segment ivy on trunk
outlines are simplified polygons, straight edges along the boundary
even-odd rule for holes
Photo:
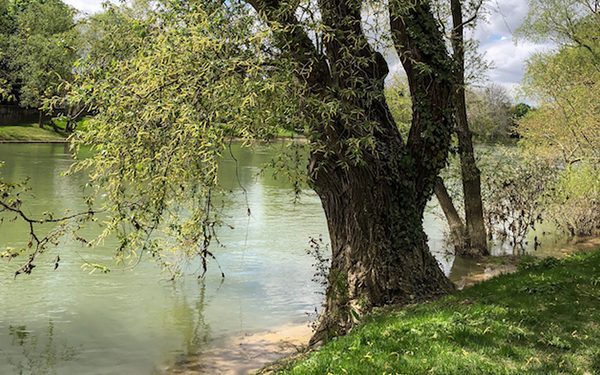
[[[358,319],[375,307],[398,303],[403,304],[435,298],[453,290],[453,285],[444,275],[429,250],[422,223],[425,206],[432,194],[436,176],[446,162],[452,125],[452,67],[440,31],[427,2],[390,1],[388,10],[392,40],[407,73],[413,106],[412,127],[407,139],[403,139],[385,101],[383,87],[388,68],[385,59],[369,45],[361,25],[361,0],[323,0],[318,3],[324,30],[322,52],[315,46],[286,5],[274,0],[251,1],[254,8],[270,22],[285,25],[276,36],[283,54],[295,58],[299,66],[311,68],[297,71],[298,77],[308,84],[311,94],[325,101],[335,101],[344,109],[331,116],[319,115],[319,127],[310,139],[312,148],[308,170],[310,182],[320,197],[326,214],[331,241],[332,259],[325,305],[319,326],[311,342],[316,343],[330,336],[346,333]]]

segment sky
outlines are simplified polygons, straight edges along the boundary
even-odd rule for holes
[[[524,20],[528,7],[527,2],[522,0],[493,0],[488,3],[490,8],[486,18],[486,22],[480,22],[474,36],[480,41],[480,51],[485,53],[485,58],[493,63],[494,68],[488,74],[491,82],[500,84],[514,92],[523,76],[525,61],[530,54],[552,48],[550,44],[542,45],[520,40],[516,44],[512,34]]]
[[[527,12],[527,2],[522,0],[492,0],[487,3],[486,21],[480,21],[474,34],[480,43],[480,52],[485,53],[485,58],[495,67],[487,73],[490,83],[496,83],[505,87],[514,98],[518,90],[519,83],[523,76],[524,61],[531,53],[551,48],[549,45],[540,45],[522,41],[515,45],[512,34],[521,23]],[[83,12],[92,13],[102,10],[102,0],[62,0]],[[392,70],[399,69],[399,62],[390,62]],[[120,0],[110,0],[118,4]]]

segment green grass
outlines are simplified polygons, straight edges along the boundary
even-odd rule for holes
[[[87,123],[89,119],[90,118],[84,117],[76,124],[76,130],[79,131],[86,131],[87,129]],[[60,119],[61,118],[56,118],[52,120],[59,128],[59,129],[64,130],[66,126],[66,120]],[[50,128],[47,124],[48,128]]]
[[[54,123],[57,125],[59,132],[55,132],[53,127],[45,123],[43,130],[39,128],[37,123],[33,124],[26,124],[18,126],[12,126],[0,127],[0,141],[31,141],[42,142],[63,141],[69,136],[64,131],[66,125],[66,121],[58,119],[53,119]],[[86,117],[77,123],[76,130],[85,131],[87,126],[88,119]]]
[[[431,303],[414,306],[398,311],[379,311],[367,317],[363,325],[347,336],[335,339],[306,358],[290,365],[279,374],[386,374],[600,374],[600,250],[560,260],[536,260],[530,258],[521,263],[519,272],[494,278],[457,294]]]
[[[50,130],[45,129],[41,129],[35,125],[29,126],[14,126],[0,127],[0,141],[45,141],[43,142],[52,141],[57,141],[64,140],[65,137]]]

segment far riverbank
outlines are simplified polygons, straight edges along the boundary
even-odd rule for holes
[[[6,126],[0,127],[0,143],[63,143],[67,142],[67,138],[65,136],[50,130],[31,125],[27,125],[23,126]]]

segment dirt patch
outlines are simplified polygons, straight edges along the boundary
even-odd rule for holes
[[[516,272],[521,256],[516,255],[507,255],[503,256],[495,256],[485,257],[477,261],[466,261],[460,266],[460,259],[454,260],[460,269],[456,270],[453,268],[451,276],[452,281],[456,284],[459,289],[467,288],[477,283],[502,274],[511,273]],[[588,251],[600,247],[600,237],[576,237],[568,244],[563,246],[559,249],[554,251],[550,254],[546,253],[530,253],[530,255],[542,257],[552,256],[560,258],[576,253],[584,251]]]
[[[470,262],[468,265],[468,269],[462,275],[453,277],[452,279],[459,289],[467,288],[475,284],[502,274],[511,273],[515,272],[520,258],[519,256],[504,256],[502,257],[486,257],[475,262]]]
[[[209,349],[197,355],[181,358],[173,364],[157,370],[154,374],[161,375],[202,375],[206,374],[217,375],[245,375],[250,374],[268,364],[285,357],[292,357],[304,350],[313,331],[305,323],[282,326],[267,332],[248,334],[234,338],[223,347]]]

